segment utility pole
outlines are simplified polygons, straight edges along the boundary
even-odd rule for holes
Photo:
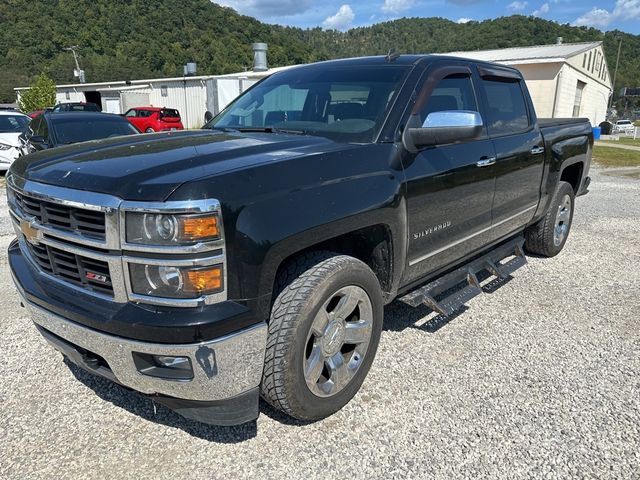
[[[611,96],[610,95],[609,108],[610,108],[613,101],[613,95],[615,92],[615,85],[617,74],[620,56],[622,39],[620,37],[619,42],[616,63],[613,80],[612,89],[613,90]]]
[[[85,83],[85,74],[84,70],[81,69],[79,64],[77,52],[75,51],[79,48],[76,44],[76,46],[73,46],[62,49],[66,51],[71,51],[73,55],[76,67],[74,71],[74,76],[78,77],[80,82],[81,83]]]

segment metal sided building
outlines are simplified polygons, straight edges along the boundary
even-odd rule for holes
[[[181,114],[182,120],[186,128],[198,128],[203,125],[206,110],[216,114],[225,107],[242,92],[263,78],[288,67],[281,67],[262,71],[250,71],[226,75],[208,76],[194,76],[137,80],[61,85],[56,86],[56,103],[81,102],[91,102],[101,105],[104,112],[119,114],[125,113],[129,108],[146,106],[176,108]],[[16,88],[18,98],[21,92],[29,88]]]
[[[449,55],[499,63],[512,66],[520,70],[524,77],[537,113],[538,117],[587,117],[594,126],[605,120],[609,98],[613,90],[608,68],[601,42],[571,43],[564,44],[559,37],[557,44],[466,52],[454,52]]]

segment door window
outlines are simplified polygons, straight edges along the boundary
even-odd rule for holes
[[[136,117],[136,110],[132,110],[134,109],[130,110],[125,114],[126,117],[131,118]]]
[[[466,74],[453,74],[441,80],[433,91],[426,104],[420,116],[423,125],[429,113],[438,111],[457,110],[477,111],[477,104],[470,76]]]
[[[488,125],[489,134],[493,136],[507,135],[521,132],[527,129],[529,125],[529,119],[522,89],[519,80],[507,78],[501,79],[482,80],[482,85],[487,101],[487,110],[485,115]]]

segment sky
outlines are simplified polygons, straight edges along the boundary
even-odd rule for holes
[[[462,23],[472,20],[478,21],[516,14],[536,16],[561,23],[567,23],[578,26],[591,26],[604,31],[617,29],[634,34],[640,34],[640,0],[611,0],[607,2],[590,0],[327,0],[320,1],[308,0],[211,0],[218,4],[231,7],[243,14],[252,16],[263,22],[302,27],[321,27],[327,29],[346,30],[353,27],[363,26],[404,17],[442,17]]]

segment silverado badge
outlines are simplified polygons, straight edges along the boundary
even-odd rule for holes
[[[450,227],[452,221],[448,220],[442,223],[425,229],[419,232],[413,233],[413,240],[416,240],[420,238],[425,237],[434,233]]]

